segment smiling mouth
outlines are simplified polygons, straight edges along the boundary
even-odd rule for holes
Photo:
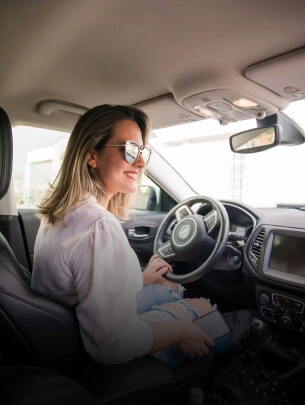
[[[125,172],[125,175],[129,178],[133,180],[136,180],[137,178],[137,174],[135,173]]]

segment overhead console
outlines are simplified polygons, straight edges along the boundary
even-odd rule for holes
[[[192,95],[183,99],[183,104],[188,110],[206,118],[211,118],[219,121],[222,126],[232,122],[253,118],[260,120],[264,119],[267,116],[275,114],[278,110],[277,108],[263,100],[240,91],[229,89],[216,89]]]

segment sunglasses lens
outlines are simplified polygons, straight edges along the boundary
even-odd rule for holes
[[[131,143],[126,143],[125,148],[125,153],[126,161],[131,164],[135,162],[137,160],[139,152],[139,148],[138,145]]]
[[[151,153],[149,149],[148,148],[144,148],[142,151],[142,157],[146,165],[148,163],[150,156]]]

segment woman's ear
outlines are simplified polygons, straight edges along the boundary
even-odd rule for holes
[[[96,151],[92,149],[88,154],[87,157],[87,161],[88,165],[92,167],[92,168],[96,168],[97,166],[97,151]]]

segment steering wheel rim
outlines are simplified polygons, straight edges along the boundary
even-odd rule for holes
[[[198,267],[186,274],[177,274],[168,271],[164,276],[168,280],[178,283],[189,283],[197,280],[205,276],[215,265],[221,257],[226,245],[229,234],[229,219],[228,214],[224,206],[219,200],[206,196],[196,196],[187,199],[178,204],[170,210],[159,226],[154,243],[154,253],[168,261],[179,261],[183,256],[199,254],[198,248],[202,254],[206,249],[206,256]],[[190,208],[197,203],[205,203],[213,208],[205,215],[199,215]],[[169,241],[165,242],[163,240],[168,229],[175,217],[177,222],[171,234]],[[214,228],[216,224],[220,226],[216,238],[212,238],[209,234]],[[212,216],[215,216],[214,223],[210,229],[207,223],[212,223]]]

